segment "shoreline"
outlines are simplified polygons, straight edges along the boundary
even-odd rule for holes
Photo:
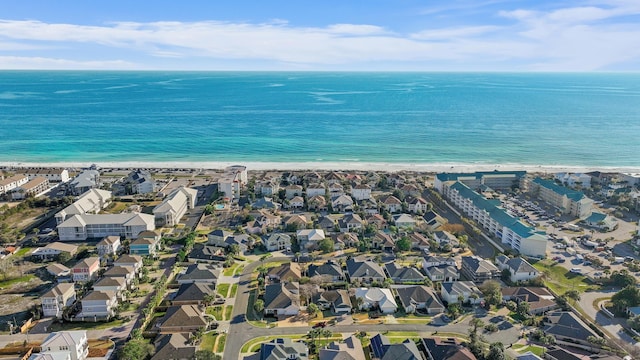
[[[230,165],[245,165],[249,171],[312,171],[376,171],[395,172],[408,171],[430,173],[453,172],[498,171],[509,171],[524,170],[528,172],[547,172],[551,173],[564,172],[586,172],[595,171],[629,173],[640,173],[640,167],[552,165],[510,164],[438,163],[403,163],[371,162],[260,162],[256,161],[242,162],[221,161],[217,162],[166,162],[123,161],[119,162],[95,162],[98,167],[108,169],[120,168],[171,169],[175,168],[186,169],[211,170],[222,170]],[[0,167],[19,168],[54,168],[58,167],[71,168],[88,168],[93,163],[75,162],[0,162]]]

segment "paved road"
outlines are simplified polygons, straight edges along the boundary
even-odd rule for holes
[[[591,291],[582,293],[580,298],[579,305],[584,312],[597,324],[605,330],[611,335],[630,344],[640,345],[622,329],[625,323],[625,319],[619,318],[610,318],[598,307],[593,306],[594,301],[597,299],[613,296],[619,289],[608,289],[610,290],[598,291]]]
[[[300,327],[280,327],[269,329],[254,327],[246,321],[246,310],[248,305],[249,289],[252,274],[262,263],[258,261],[246,266],[239,280],[239,287],[234,306],[232,319],[230,323],[223,359],[238,359],[242,345],[251,339],[256,337],[275,334],[280,335],[304,334],[311,330],[310,326]],[[469,328],[469,321],[474,317],[470,316],[459,323],[442,326],[437,326],[421,324],[395,324],[367,325],[361,324],[333,326],[329,328],[334,333],[353,333],[363,330],[369,332],[402,331],[414,331],[426,336],[434,332],[450,332],[466,334]],[[515,342],[520,334],[521,330],[518,326],[492,334],[483,334],[491,342],[500,341],[507,344]],[[288,257],[272,257],[264,263],[288,260]],[[482,320],[488,323],[488,317]]]

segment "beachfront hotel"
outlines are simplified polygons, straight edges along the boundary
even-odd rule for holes
[[[467,185],[459,181],[449,181],[441,183],[442,189],[441,193],[450,201],[467,215],[474,220],[492,235],[500,239],[502,243],[509,246],[523,255],[535,257],[544,257],[546,252],[547,239],[543,232],[538,232],[533,228],[526,225],[506,212],[500,205],[500,201],[487,199],[472,189]],[[442,178],[440,173],[436,178]]]
[[[477,189],[483,186],[485,186],[495,190],[509,190],[515,185],[519,185],[520,181],[525,177],[527,171],[492,171],[490,172],[460,173],[441,173],[436,175],[434,182],[434,186],[441,194],[444,191],[445,183],[453,181],[458,181],[466,185],[472,189]]]
[[[538,198],[553,206],[564,214],[570,214],[576,217],[583,219],[587,218],[592,212],[594,201],[587,197],[583,193],[557,184],[553,181],[537,177],[529,182],[529,191]]]

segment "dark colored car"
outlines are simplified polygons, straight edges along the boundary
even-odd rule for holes
[[[313,328],[323,328],[327,326],[327,322],[325,321],[321,321],[323,322],[319,322],[313,325]]]

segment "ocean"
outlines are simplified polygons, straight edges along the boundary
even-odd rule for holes
[[[640,167],[640,73],[482,73],[308,72],[111,72],[73,71],[1,71],[0,76],[0,163],[109,162],[142,162],[149,163],[180,162],[258,162],[291,163],[307,162],[436,164],[505,164],[608,167]]]

